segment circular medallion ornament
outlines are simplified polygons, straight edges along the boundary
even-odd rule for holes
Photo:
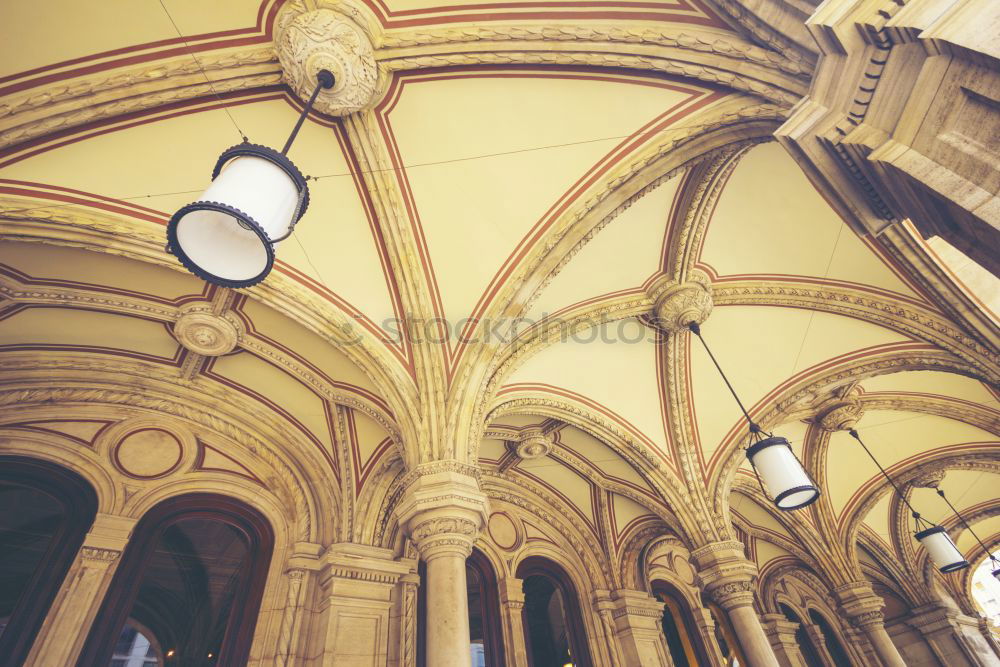
[[[240,337],[240,332],[236,325],[227,318],[205,311],[190,311],[183,314],[174,324],[173,331],[179,343],[189,351],[206,356],[219,356],[231,352],[236,346]]]
[[[132,477],[147,479],[164,476],[174,470],[181,461],[183,449],[177,437],[168,431],[156,428],[145,428],[126,434],[113,449],[113,459],[117,467],[124,473]]]
[[[533,427],[523,430],[516,449],[517,456],[525,460],[530,460],[544,457],[549,454],[552,448],[552,442],[540,428]]]
[[[495,513],[490,516],[488,523],[488,532],[495,545],[504,550],[512,550],[517,547],[520,541],[518,529],[513,520],[506,513]]]
[[[300,98],[308,99],[316,85],[318,71],[326,69],[334,74],[335,82],[331,89],[321,91],[313,108],[330,115],[345,116],[362,108],[374,98],[378,77],[378,71],[371,42],[363,30],[346,16],[331,9],[318,9],[298,15],[290,22],[277,40],[277,53],[288,84]]]

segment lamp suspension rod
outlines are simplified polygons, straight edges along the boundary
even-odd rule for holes
[[[335,80],[333,74],[328,70],[323,69],[317,73],[317,84],[308,101],[300,115],[290,135],[281,151],[283,155],[287,154],[305,119],[311,110],[321,90],[332,88]]]
[[[688,324],[689,330],[697,336],[719,373],[737,403],[743,414],[749,424],[751,432],[756,433],[760,432],[760,427],[752,420],[747,411],[730,382],[705,341],[701,334],[700,325],[693,321]]]
[[[906,497],[864,443],[855,429],[850,429],[849,434],[856,439],[878,468],[882,474],[889,482],[901,499],[911,511],[912,515],[915,519],[920,519],[921,515],[915,510]]]
[[[961,521],[966,528],[975,538],[991,561],[997,562],[997,560],[985,545],[967,522],[964,517],[952,504],[947,498],[943,490],[939,488],[935,492],[945,501],[956,516],[958,516]]]

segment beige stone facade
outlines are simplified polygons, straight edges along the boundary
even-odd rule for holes
[[[96,633],[119,633],[127,619],[150,634],[151,665],[190,662],[159,628],[177,617],[127,612],[138,582],[152,573],[155,517],[194,517],[238,527],[252,554],[225,573],[236,592],[222,608],[223,649],[194,664],[366,667],[464,667],[478,635],[488,667],[541,667],[541,616],[576,667],[679,665],[785,667],[1000,665],[1000,632],[973,595],[973,572],[1000,543],[1000,4],[986,0],[731,0],[449,3],[426,0],[287,0],[89,4],[61,0],[38,7],[6,2],[0,76],[0,490],[67,470],[93,493],[92,524],[62,557],[48,551],[38,567],[65,561],[49,588],[31,578],[21,602],[0,599],[0,619],[25,636],[0,635],[18,664],[48,667],[110,657]],[[280,147],[322,68],[333,70],[338,84],[321,94],[288,156],[309,176],[310,206],[264,283],[240,291],[211,285],[189,274],[164,246],[167,220],[203,190],[219,153],[242,140]],[[705,349],[687,328],[696,323],[753,422],[786,439],[822,493],[815,505],[789,512],[778,510],[745,457],[747,424]],[[942,575],[915,539],[907,502],[947,531],[972,567]],[[857,428],[903,495],[895,491],[849,433]],[[956,503],[978,538],[938,498],[939,487]]]

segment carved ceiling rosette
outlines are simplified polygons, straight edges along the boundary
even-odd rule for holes
[[[710,278],[703,272],[694,268],[689,274],[689,280],[679,283],[666,276],[662,276],[653,282],[648,291],[648,295],[654,304],[651,315],[652,321],[663,331],[671,334],[686,329],[691,322],[702,324],[712,312],[713,304]]]
[[[227,354],[235,348],[243,336],[243,327],[236,316],[215,314],[204,304],[197,304],[196,306],[183,309],[180,316],[173,325],[173,332],[180,344],[189,351],[206,356],[219,356]]]
[[[528,428],[521,432],[516,449],[517,456],[522,459],[529,460],[541,458],[549,454],[552,449],[553,443],[549,436],[546,435],[541,428]]]
[[[366,32],[347,15],[331,9],[322,8],[300,14],[290,21],[274,42],[287,83],[300,98],[308,99],[316,85],[317,75],[320,70],[327,70],[333,73],[335,80],[334,86],[319,93],[314,108],[323,113],[336,116],[343,116],[360,110],[372,101],[377,90],[378,70],[371,40]]]

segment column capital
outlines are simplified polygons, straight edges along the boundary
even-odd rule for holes
[[[874,591],[869,581],[855,581],[835,587],[832,591],[843,612],[854,627],[862,627],[873,624],[880,624],[885,620],[883,615],[884,601]]]
[[[699,578],[708,597],[727,611],[735,607],[753,605],[755,582],[758,572],[756,565],[745,557],[744,544],[735,540],[728,540],[709,544],[695,549],[691,554],[698,568]]]
[[[665,604],[645,591],[627,590],[611,591],[611,599],[612,615],[615,619],[626,615],[631,616],[655,618],[658,622],[663,616]]]
[[[401,501],[395,512],[400,525],[413,541],[425,561],[447,554],[468,558],[479,531],[485,524],[488,514],[488,501],[470,467],[458,462],[435,462],[419,466],[406,476],[408,482]]]

